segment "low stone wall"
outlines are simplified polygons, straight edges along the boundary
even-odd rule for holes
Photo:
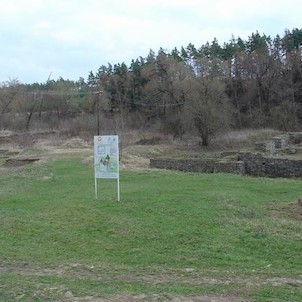
[[[291,132],[286,134],[274,137],[273,137],[272,141],[255,143],[255,149],[262,153],[242,152],[222,152],[219,159],[206,160],[196,159],[176,160],[178,159],[150,159],[150,167],[165,169],[170,169],[190,172],[221,173],[245,174],[254,176],[275,177],[293,177],[302,178],[302,160],[289,159],[277,157],[283,154],[294,154],[302,151],[302,132]]]
[[[232,162],[228,162],[212,160],[198,160],[194,159],[190,160],[174,159],[150,159],[150,168],[169,169],[182,171],[189,172],[212,173],[226,173],[241,174],[245,174],[245,167],[244,162],[240,161]]]
[[[293,144],[301,144],[302,142],[302,132],[290,132],[289,134],[288,132],[290,143]]]
[[[278,177],[302,177],[302,160],[294,160],[275,158],[269,158],[265,157],[260,154],[255,154],[247,152],[247,153],[238,153],[238,159],[244,162],[245,166],[246,174],[251,175],[257,176]]]
[[[190,160],[172,159],[150,159],[150,168],[169,169],[190,172],[213,173],[228,173],[244,175],[244,174],[256,176],[269,177],[295,177],[302,178],[302,160],[294,160],[275,158],[269,158],[265,157],[260,154],[248,153],[242,153],[238,153],[238,160],[234,161],[208,160],[200,160],[194,159]]]
[[[150,167],[154,168],[165,169],[169,169],[182,171],[189,172],[194,172],[213,173],[214,171],[214,166],[215,160],[198,160],[190,159],[192,160],[174,159],[150,159]]]
[[[245,168],[245,164],[243,161],[229,162],[224,162],[216,161],[214,165],[214,173],[226,173],[239,174],[241,175],[246,174]]]

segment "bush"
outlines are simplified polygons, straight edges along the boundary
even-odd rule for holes
[[[276,129],[283,131],[296,131],[298,128],[297,111],[297,107],[295,103],[289,101],[285,101],[279,105],[275,107],[274,107],[270,110],[271,118],[273,124]]]

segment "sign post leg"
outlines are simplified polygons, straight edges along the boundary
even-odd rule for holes
[[[95,178],[95,199],[97,199],[98,198],[97,193],[97,178]]]
[[[117,197],[119,203],[120,200],[120,187],[119,176],[117,179]]]

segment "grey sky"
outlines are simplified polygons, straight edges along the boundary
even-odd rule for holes
[[[80,76],[86,79],[90,70],[95,71],[102,65],[125,62],[128,66],[132,58],[146,57],[150,49],[156,51],[161,47],[170,51],[175,47],[179,48],[192,42],[197,48],[216,37],[221,45],[231,39],[232,35],[246,39],[257,30],[273,37],[278,34],[282,36],[285,29],[302,28],[301,7],[301,0],[256,0],[250,1],[228,0],[101,0],[0,0],[0,82],[6,81],[10,78],[18,78],[22,83],[45,82],[50,74],[54,80],[61,76],[65,79],[77,80]]]

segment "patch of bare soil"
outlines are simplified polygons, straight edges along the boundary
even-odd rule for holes
[[[71,138],[67,140],[63,143],[63,147],[68,148],[80,148],[87,147],[89,146],[87,142],[82,139],[78,137],[74,137],[76,138]]]
[[[152,301],[156,302],[161,301],[182,302],[252,302],[252,300],[245,299],[240,296],[244,293],[254,288],[262,286],[273,286],[275,287],[287,285],[298,287],[302,287],[302,278],[297,279],[286,277],[267,276],[260,273],[254,273],[248,276],[240,276],[233,272],[212,270],[214,271],[198,271],[192,268],[181,269],[177,270],[164,270],[159,268],[151,273],[128,271],[122,268],[113,270],[109,267],[105,267],[96,265],[86,265],[77,263],[69,265],[61,265],[57,267],[47,268],[34,267],[29,264],[15,263],[11,264],[3,263],[0,266],[0,275],[5,276],[6,274],[28,276],[47,276],[62,277],[70,279],[98,281],[110,281],[111,283],[123,281],[132,282],[142,282],[153,285],[162,284],[173,284],[178,285],[187,284],[204,286],[215,285],[230,285],[233,290],[235,286],[238,290],[225,291],[218,293],[208,294],[197,296],[182,296],[165,293],[157,294],[140,294],[136,295],[124,294],[120,294],[108,298],[104,298],[89,296],[78,297],[64,284],[54,287],[50,285],[40,284],[34,294],[37,297],[44,297],[50,292],[55,295],[61,297],[60,301],[69,302],[89,302],[93,301],[98,302],[117,302],[122,301],[137,302]]]
[[[290,203],[286,205],[271,205],[270,204],[269,209],[272,210],[273,214],[280,217],[288,217],[288,218],[300,221],[302,221],[302,199],[297,199],[299,200]]]
[[[144,138],[142,139],[141,139],[134,144],[141,145],[155,145],[160,143],[161,142],[161,138],[159,137],[153,137],[149,139]]]
[[[23,159],[17,158],[19,159],[7,159],[3,165],[3,167],[17,167],[22,166],[35,162],[39,160],[38,158],[32,159],[26,159],[28,158]]]
[[[65,302],[69,301],[76,302],[156,302],[160,301],[181,302],[249,302],[247,301],[231,295],[207,295],[196,297],[189,297],[177,296],[177,297],[169,295],[159,295],[155,294],[150,296],[146,295],[120,295],[112,297],[109,299],[98,298],[92,297],[85,297],[81,298],[77,297],[73,297],[71,292],[67,292],[65,295],[66,299],[64,299]]]

